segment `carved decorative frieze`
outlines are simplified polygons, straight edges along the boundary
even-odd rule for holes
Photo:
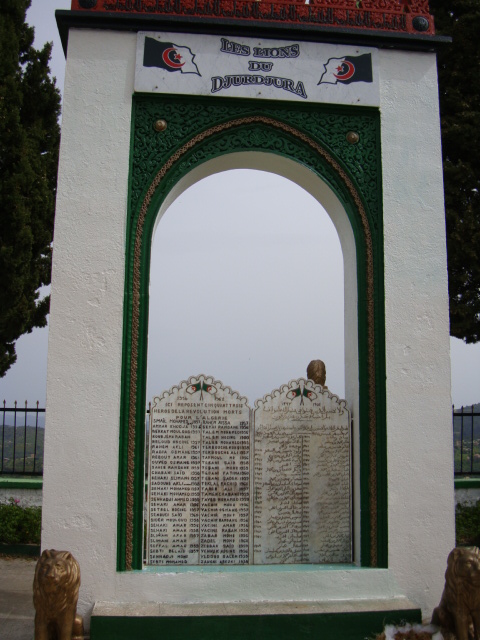
[[[405,33],[419,35],[435,35],[434,20],[429,11],[428,0],[276,0],[272,2],[264,2],[260,0],[72,0],[72,11],[107,12],[111,14],[135,14],[182,17],[189,18],[205,18],[217,20],[253,21],[273,24],[280,23],[359,30]],[[419,17],[423,20],[414,20]]]

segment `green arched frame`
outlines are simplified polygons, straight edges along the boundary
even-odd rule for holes
[[[304,165],[330,186],[345,208],[353,230],[357,256],[359,382],[360,490],[361,566],[387,567],[385,367],[382,204],[379,113],[377,109],[264,101],[173,96],[138,95],[133,98],[128,218],[127,223],[120,441],[117,570],[142,569],[146,372],[148,325],[148,294],[151,240],[158,211],[172,189],[190,171],[204,162],[225,154],[249,151],[278,154]],[[153,124],[161,118],[167,122],[167,130],[157,133]],[[347,140],[347,133],[357,132],[360,140],[354,145]]]

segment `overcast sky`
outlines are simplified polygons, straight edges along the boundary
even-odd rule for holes
[[[275,175],[258,172],[230,172],[203,181],[185,192],[169,209],[158,226],[152,255],[148,387],[149,398],[191,375],[202,373],[213,375],[253,401],[291,378],[303,376],[310,358],[323,358],[327,366],[327,385],[338,395],[344,394],[343,339],[343,272],[341,250],[336,233],[326,213],[311,196],[295,185]],[[18,361],[0,382],[0,398],[10,405],[14,401],[45,404],[48,328],[22,337],[17,343]],[[469,345],[452,338],[452,399],[456,406],[480,402],[480,344]],[[70,9],[70,0],[33,0],[26,20],[36,28],[36,47],[53,40],[52,73],[62,91],[65,61],[54,17],[54,9]],[[301,295],[299,283],[311,274],[317,292],[315,296]],[[319,283],[316,273],[329,273]],[[162,314],[166,300],[170,311]],[[295,211],[295,225],[292,225],[291,211]],[[164,278],[166,272],[176,277]]]

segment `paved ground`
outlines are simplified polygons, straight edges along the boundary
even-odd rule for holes
[[[34,610],[32,598],[32,587],[36,560],[0,557],[0,640],[33,640],[34,632]]]
[[[34,640],[34,610],[32,597],[33,593],[32,588],[36,559],[0,557],[0,640]],[[408,637],[423,638],[432,636],[428,635],[414,635]],[[430,631],[430,628],[424,627],[424,631]],[[394,636],[387,635],[387,639]],[[390,632],[395,629],[391,627]]]

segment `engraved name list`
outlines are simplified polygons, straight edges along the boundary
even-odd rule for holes
[[[147,563],[153,565],[220,565],[351,562],[350,420],[346,404],[326,388],[303,379],[294,380],[256,402],[254,412],[249,407],[246,398],[209,376],[194,376],[153,399],[151,410],[147,544]]]
[[[148,564],[249,564],[250,439],[250,411],[245,398],[210,377],[198,376],[183,382],[153,401],[150,440]]]

